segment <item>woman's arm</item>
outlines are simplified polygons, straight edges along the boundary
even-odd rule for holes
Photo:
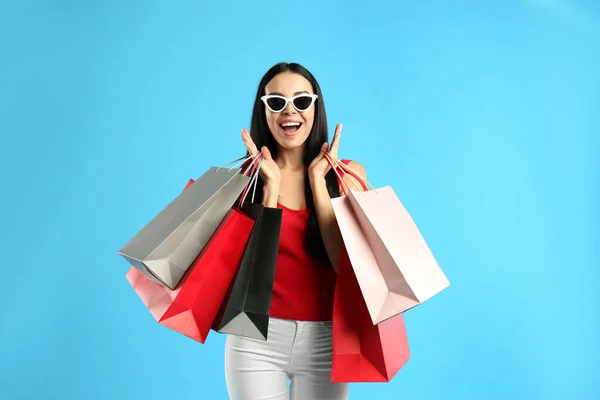
[[[317,219],[325,247],[327,254],[334,269],[337,273],[342,247],[342,237],[336,220],[328,190],[327,189],[324,177],[314,177],[310,177],[310,182],[313,194],[313,198],[316,210]],[[342,179],[350,190],[362,190],[359,181],[345,173]],[[362,165],[356,162],[350,162],[348,165],[364,180],[366,180],[366,173]]]
[[[271,184],[263,185],[263,195],[262,206],[269,208],[277,208],[277,206],[279,195],[279,183],[275,183]]]

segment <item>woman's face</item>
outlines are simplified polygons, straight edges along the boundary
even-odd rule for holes
[[[267,123],[274,138],[281,147],[288,149],[300,147],[304,144],[312,129],[314,121],[315,107],[314,102],[309,108],[304,111],[298,111],[290,100],[282,111],[278,112],[274,112],[265,106]],[[265,95],[280,95],[291,99],[300,94],[313,94],[312,86],[308,80],[299,74],[288,72],[284,72],[275,76],[266,86]],[[303,100],[306,104],[307,99],[301,99],[300,104]],[[277,101],[282,102],[278,98]]]

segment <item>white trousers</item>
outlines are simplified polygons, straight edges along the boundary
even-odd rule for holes
[[[225,349],[225,371],[228,392],[231,400],[344,400],[348,399],[349,386],[345,383],[331,383],[332,349],[332,322],[320,322],[298,321],[270,318],[267,341],[231,335],[227,335]]]

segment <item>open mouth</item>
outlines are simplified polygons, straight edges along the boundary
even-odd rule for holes
[[[288,135],[293,135],[298,131],[302,124],[299,122],[285,122],[280,124],[280,127],[285,134]]]

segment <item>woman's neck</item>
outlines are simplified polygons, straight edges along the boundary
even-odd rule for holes
[[[280,169],[300,170],[305,168],[303,157],[304,155],[304,150],[302,147],[291,149],[280,148],[278,150],[278,154],[276,160],[275,160]]]

